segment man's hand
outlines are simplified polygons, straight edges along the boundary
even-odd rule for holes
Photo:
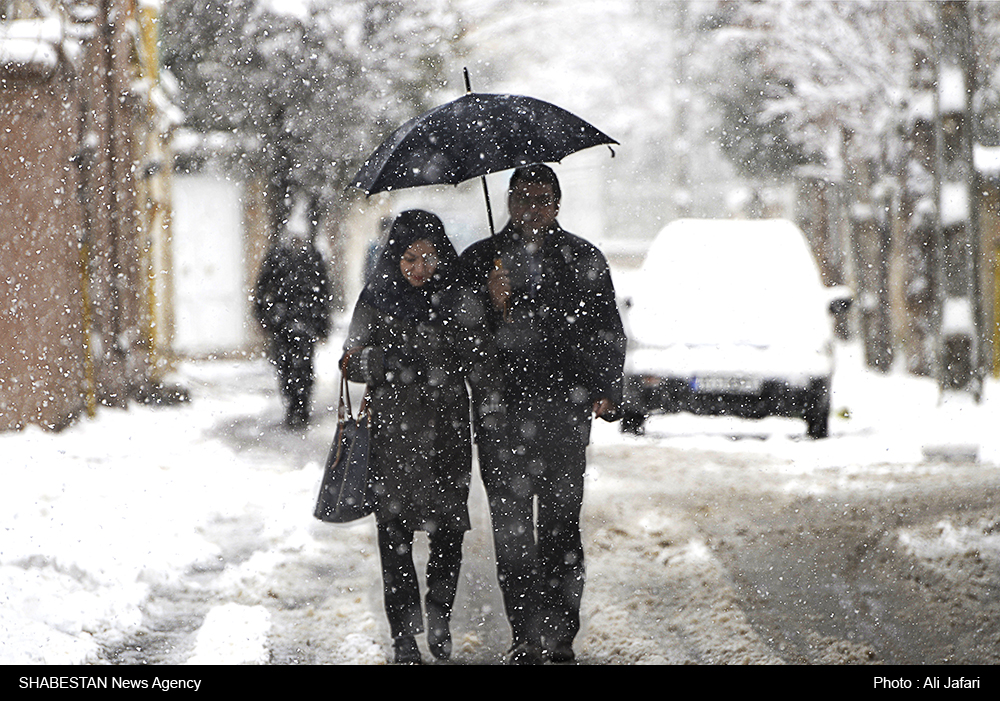
[[[617,406],[611,401],[605,398],[602,398],[594,402],[592,410],[595,417],[603,418],[606,420],[613,420],[613,419],[617,413]]]
[[[506,315],[511,289],[508,274],[502,263],[501,259],[497,258],[494,267],[490,273],[487,281],[487,285],[491,300],[495,308]]]

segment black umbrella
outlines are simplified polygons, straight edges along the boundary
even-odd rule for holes
[[[433,184],[456,184],[482,176],[492,234],[493,224],[485,178],[488,174],[536,163],[558,162],[568,155],[593,146],[619,143],[577,116],[548,102],[521,95],[470,93],[436,108],[405,123],[389,136],[366,161],[351,183],[369,195],[380,192]]]

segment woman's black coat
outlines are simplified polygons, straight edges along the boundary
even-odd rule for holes
[[[397,519],[412,530],[433,530],[437,527],[459,530],[469,529],[468,500],[472,461],[470,411],[475,415],[480,440],[496,437],[503,422],[502,385],[496,351],[485,328],[485,312],[476,296],[453,281],[457,256],[447,238],[432,241],[441,260],[438,277],[423,289],[410,287],[399,271],[399,258],[413,240],[434,238],[426,233],[411,237],[397,236],[385,250],[374,282],[366,286],[355,308],[344,348],[348,380],[367,383],[374,423],[370,459],[376,503],[375,514],[380,522]],[[472,389],[472,407],[467,385]]]

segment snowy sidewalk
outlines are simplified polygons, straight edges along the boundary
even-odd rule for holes
[[[58,435],[35,429],[0,435],[7,487],[0,495],[3,531],[0,552],[0,664],[78,664],[98,661],[102,648],[120,644],[143,623],[143,608],[155,588],[175,584],[194,566],[204,567],[220,559],[219,547],[208,538],[215,522],[252,516],[261,524],[255,538],[268,550],[313,548],[311,505],[335,419],[322,403],[337,380],[327,372],[318,389],[317,422],[308,433],[297,435],[282,431],[273,371],[265,362],[215,362],[183,364],[179,379],[191,390],[193,401],[180,407],[154,408],[133,405],[128,411],[103,408],[95,420],[82,420]],[[224,607],[207,617],[192,663],[252,663],[266,661],[261,641],[269,624],[265,611],[250,605]],[[220,627],[230,640],[242,640],[238,649],[218,643]]]

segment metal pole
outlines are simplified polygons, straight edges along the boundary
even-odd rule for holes
[[[491,236],[495,235],[495,227],[492,212],[491,204],[486,177],[482,175],[481,181],[484,194]],[[472,94],[471,83],[467,67],[463,69],[465,85],[467,94]]]

